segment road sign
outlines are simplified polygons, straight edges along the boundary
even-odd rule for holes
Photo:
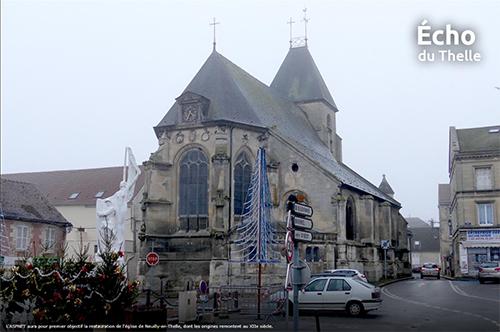
[[[313,224],[312,220],[309,219],[296,216],[292,216],[292,219],[293,227],[301,229],[309,230],[313,228]]]
[[[308,232],[296,230],[294,232],[294,240],[300,242],[311,242],[312,240],[312,234]]]
[[[381,240],[380,243],[382,249],[389,249],[390,247],[390,240]]]
[[[291,290],[293,289],[292,282],[292,265],[290,262],[287,266],[287,269],[285,281],[285,287],[287,290]]]
[[[208,286],[206,282],[207,281],[201,280],[199,284],[199,290],[201,294],[206,294],[208,290]]]
[[[293,213],[304,217],[312,217],[313,213],[313,211],[312,207],[308,205],[295,202],[291,205]]]
[[[293,257],[294,242],[293,241],[293,235],[292,231],[288,231],[286,235],[285,244],[287,261],[290,262],[292,261]]]
[[[297,279],[297,284],[301,287],[306,284],[309,283],[311,276],[311,270],[309,266],[304,260],[300,259],[297,265],[292,265],[293,270],[294,269],[299,269],[300,276],[298,281]],[[292,278],[291,279],[291,283],[294,285],[296,281],[293,278],[293,274],[291,274]]]
[[[149,266],[154,266],[158,265],[159,261],[159,255],[155,252],[149,252],[146,256],[146,261]]]

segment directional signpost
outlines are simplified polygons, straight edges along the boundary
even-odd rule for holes
[[[381,247],[384,251],[384,278],[387,278],[387,251],[390,247],[390,240],[381,240],[380,243]]]
[[[312,229],[313,225],[313,224],[312,220],[296,216],[292,216],[292,224],[294,228],[304,229],[308,230]]]
[[[312,233],[308,232],[314,226],[311,218],[313,214],[313,210],[311,206],[298,202],[296,195],[290,195],[287,204],[287,233],[285,245],[287,249],[287,257],[289,265],[287,270],[286,287],[288,287],[291,279],[293,288],[293,305],[294,331],[298,331],[299,317],[299,306],[298,297],[299,289],[308,281],[306,269],[308,270],[308,266],[304,262],[300,262],[299,257],[298,242],[312,242]],[[293,255],[289,254],[290,249],[293,249]],[[290,267],[292,270],[292,279],[290,276]]]
[[[296,230],[294,232],[294,238],[296,242],[311,242],[312,240],[312,234],[308,232]]]

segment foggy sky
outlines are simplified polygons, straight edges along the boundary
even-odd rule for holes
[[[500,1],[465,2],[407,1],[142,1],[35,1],[3,0],[1,10],[1,171],[6,173],[118,166],[123,162],[124,146],[131,146],[138,161],[146,161],[158,145],[152,128],[159,122],[210,54],[212,47],[212,31],[209,23],[214,15],[220,23],[217,27],[217,51],[266,84],[270,84],[288,50],[289,27],[286,23],[290,16],[294,18],[294,36],[303,35],[302,8],[307,5],[310,20],[308,27],[309,49],[340,111],[337,115],[337,130],[343,141],[344,162],[377,186],[384,173],[403,206],[402,215],[437,219],[437,184],[448,182],[448,126],[460,128],[500,125],[500,91],[493,86],[500,86]],[[449,24],[473,29],[478,37],[475,46],[484,59],[478,64],[426,64],[417,62],[416,27],[424,18],[437,28]]]

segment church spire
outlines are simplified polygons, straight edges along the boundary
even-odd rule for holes
[[[292,48],[292,42],[293,44],[292,39],[293,41],[292,32],[292,25],[296,22],[292,20],[292,18],[291,16],[288,22],[287,20],[287,24],[291,25],[290,26],[290,41],[289,39],[290,48]]]
[[[217,22],[215,16],[213,19],[213,22],[209,23],[209,25],[213,26],[213,51],[217,50],[216,49],[216,25],[220,24],[220,22]]]
[[[304,35],[305,45],[307,48],[308,43],[307,30],[307,25],[310,19],[308,18],[307,17],[307,8],[304,8],[303,10],[304,14],[303,18],[304,26]]]
[[[382,192],[386,194],[392,198],[394,197],[394,192],[392,188],[389,184],[386,178],[385,174],[383,174],[383,178],[379,186],[379,188]]]

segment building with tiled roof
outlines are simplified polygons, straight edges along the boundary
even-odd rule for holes
[[[82,248],[88,247],[88,252],[92,258],[97,249],[96,214],[96,199],[110,197],[119,189],[119,185],[123,178],[123,167],[107,167],[101,168],[21,173],[3,174],[1,178],[29,183],[37,188],[48,202],[73,225],[70,232],[66,235],[66,241],[68,245],[67,255],[72,256]],[[125,251],[131,255],[134,251],[134,229],[135,225],[132,221],[131,204],[128,218],[124,227]],[[141,174],[135,187],[135,197],[140,191],[144,182],[144,176]]]
[[[35,255],[56,256],[61,255],[65,244],[66,233],[73,227],[33,184],[24,182],[9,180],[2,177],[0,183],[0,263],[8,266],[13,265],[18,260]]]
[[[144,189],[140,215],[133,218],[142,220],[140,238],[142,246],[138,273],[152,283],[157,283],[160,275],[167,277],[169,287],[183,289],[190,283],[208,280],[211,286],[256,283],[256,264],[233,263],[242,256],[233,242],[238,238],[236,228],[240,221],[252,170],[259,146],[266,150],[268,163],[267,168],[271,194],[272,218],[278,229],[284,231],[285,203],[290,193],[297,193],[314,208],[313,242],[301,246],[301,258],[314,251],[309,264],[314,273],[330,268],[351,267],[364,272],[370,280],[377,280],[383,275],[380,240],[390,240],[388,275],[395,276],[409,271],[406,222],[399,212],[401,205],[393,196],[395,191],[377,187],[345,164],[342,159],[342,141],[336,130],[336,114],[339,110],[306,45],[291,48],[270,85],[264,84],[214,50],[154,130],[159,141],[159,148],[144,165],[145,171]],[[267,282],[283,283],[286,265],[283,257],[280,263],[267,267],[264,277]],[[152,269],[143,259],[151,249],[160,254],[160,263]],[[284,246],[284,233],[279,232],[279,249]]]

